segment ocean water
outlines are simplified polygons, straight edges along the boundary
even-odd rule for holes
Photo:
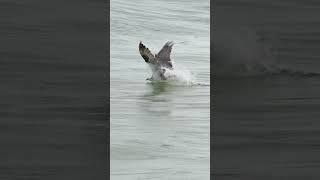
[[[320,118],[319,108],[320,100],[319,94],[320,90],[320,60],[320,29],[319,12],[320,5],[317,1],[309,0],[305,1],[279,0],[266,1],[236,0],[225,0],[223,1],[216,1],[214,10],[213,37],[214,51],[212,57],[214,64],[213,74],[214,101],[215,107],[213,119],[211,123],[213,140],[212,149],[212,175],[214,179],[236,179],[240,180],[257,179],[320,179],[320,174],[317,170],[320,166],[319,148]]]
[[[110,78],[110,140],[110,149],[111,167],[110,172],[112,180],[129,179],[209,179],[210,161],[210,114],[210,18],[210,4],[208,0],[193,1],[189,0],[178,1],[154,0],[150,1],[144,0],[131,1],[121,0],[112,0],[110,6],[111,19],[110,24],[110,53],[111,57]],[[157,53],[166,42],[171,40],[175,42],[171,56],[174,62],[175,73],[179,76],[178,82],[165,83],[161,82],[153,83],[149,82],[145,79],[151,77],[151,71],[140,55],[138,49],[139,42],[142,41],[153,53]]]

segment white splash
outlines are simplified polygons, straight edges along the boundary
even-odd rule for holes
[[[171,83],[183,85],[191,85],[195,84],[195,78],[191,72],[187,69],[183,69],[175,68],[174,70],[168,69],[166,68],[165,74],[163,75],[167,78],[167,82],[168,80],[170,84]]]
[[[186,68],[185,68],[174,66],[174,69],[171,69],[163,67],[160,69],[163,70],[164,68],[164,74],[163,74],[166,80],[162,80],[162,79],[158,74],[160,73],[154,73],[153,76],[152,82],[166,82],[172,85],[193,85],[197,84],[196,81],[196,79],[192,73]]]

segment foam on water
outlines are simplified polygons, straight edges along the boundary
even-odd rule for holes
[[[165,77],[167,77],[169,81],[170,82],[178,84],[187,84],[185,85],[193,84],[195,82],[195,78],[192,74],[188,69],[179,69],[177,68],[173,70],[167,69],[166,70]]]
[[[206,86],[210,86],[210,84],[208,83],[201,82],[197,82],[196,78],[192,72],[188,69],[184,67],[180,66],[175,66],[175,69],[171,70],[173,69],[163,68],[164,69],[165,69],[164,77],[165,75],[166,79],[167,80],[163,80],[159,77],[153,80],[152,79],[152,83],[162,83],[164,82],[171,85],[182,86],[190,86],[197,85]],[[153,76],[156,77],[158,76]]]

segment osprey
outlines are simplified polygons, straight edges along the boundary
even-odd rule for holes
[[[140,40],[139,47],[139,51],[142,57],[147,64],[149,64],[150,67],[153,73],[151,78],[147,78],[147,80],[166,80],[167,78],[165,75],[166,69],[173,70],[172,62],[170,58],[171,50],[172,50],[173,42],[171,41],[167,42],[157,54],[153,55],[148,48],[145,47],[145,44],[144,46]]]

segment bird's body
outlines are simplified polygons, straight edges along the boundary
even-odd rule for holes
[[[146,79],[149,80],[165,80],[170,76],[166,76],[166,71],[171,70],[173,70],[173,67],[172,62],[170,57],[171,51],[173,44],[172,42],[167,42],[163,47],[158,53],[158,54],[153,55],[148,48],[146,48],[140,41],[139,47],[139,51],[141,55],[145,61],[150,67],[153,73],[151,78]]]

